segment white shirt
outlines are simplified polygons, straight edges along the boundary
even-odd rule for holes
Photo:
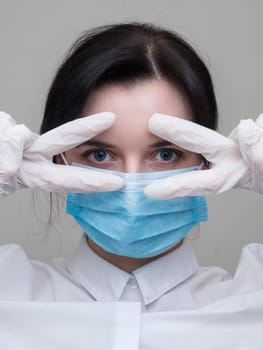
[[[236,272],[233,277],[229,273],[218,267],[199,267],[195,253],[189,241],[185,240],[182,246],[168,254],[139,268],[130,274],[118,268],[101,258],[90,249],[84,235],[78,248],[72,256],[66,259],[62,258],[55,259],[49,264],[42,262],[30,260],[26,255],[22,248],[16,245],[5,245],[0,247],[0,300],[19,301],[59,301],[114,302],[118,301],[141,302],[142,312],[153,312],[196,309],[227,297],[256,291],[263,290],[263,244],[249,244],[243,250]]]
[[[7,350],[56,349],[123,350],[168,350],[179,348],[185,350],[228,349],[263,350],[263,244],[250,244],[244,248],[236,273],[233,277],[221,268],[215,267],[199,267],[191,243],[186,240],[183,245],[176,250],[138,269],[131,274],[125,272],[105,261],[92,251],[83,237],[76,252],[69,259],[56,259],[49,264],[28,259],[23,249],[16,245],[7,245],[0,247],[0,348]]]

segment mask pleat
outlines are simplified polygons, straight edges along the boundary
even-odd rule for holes
[[[194,196],[182,197],[166,200],[154,200],[146,197],[143,191],[145,186],[154,181],[181,173],[200,169],[200,167],[192,167],[190,168],[160,172],[148,173],[128,174],[98,169],[92,169],[99,171],[121,176],[125,179],[125,186],[121,190],[109,192],[87,193],[82,194],[78,193],[68,194],[67,201],[67,212],[72,215],[85,232],[91,239],[105,250],[114,254],[137,258],[149,257],[160,254],[170,248],[183,238],[197,223],[207,220],[207,209],[205,197],[199,196]]]

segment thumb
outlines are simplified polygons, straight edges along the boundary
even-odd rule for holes
[[[263,128],[263,113],[262,113],[257,117],[256,122],[256,124],[261,128]]]
[[[237,140],[239,144],[239,148],[243,158],[250,162],[255,156],[255,150],[261,150],[260,155],[263,147],[263,131],[256,121],[256,123],[254,122],[250,119],[247,120],[242,120],[239,125],[237,129]],[[263,122],[263,116],[262,114],[259,120],[259,123]]]
[[[4,112],[1,111],[0,114],[0,135],[4,134],[5,131],[11,127],[16,125],[16,123],[12,117],[8,114]]]

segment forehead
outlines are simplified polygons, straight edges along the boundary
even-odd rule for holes
[[[175,86],[164,80],[154,80],[156,79],[138,82],[132,86],[113,85],[108,85],[98,89],[87,100],[82,112],[86,115],[106,111],[113,111],[117,116],[133,114],[148,115],[149,118],[154,113],[160,113],[172,115],[191,120],[191,116],[190,109],[186,100]]]
[[[149,132],[148,127],[149,120],[154,113],[161,113],[179,117],[185,119],[191,120],[191,117],[188,106],[185,100],[176,88],[164,80],[147,80],[130,87],[126,87],[118,85],[112,85],[101,88],[94,92],[87,102],[82,112],[82,116],[103,112],[112,112],[117,116],[113,126],[96,136],[97,141],[113,144],[124,151],[129,150],[140,151],[149,145],[160,141],[160,138]]]
[[[100,88],[93,93],[88,99],[82,111],[83,116],[89,115],[101,112],[113,112],[116,116],[116,121],[112,127],[101,135],[106,136],[110,135],[120,137],[124,133],[138,137],[154,136],[148,132],[148,122],[151,116],[155,113],[167,114],[185,119],[192,120],[190,110],[186,101],[178,89],[165,80],[146,80],[129,87],[118,85],[111,85]]]

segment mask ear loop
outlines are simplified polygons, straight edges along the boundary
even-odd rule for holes
[[[64,153],[61,153],[60,155],[62,159],[64,162],[64,164],[69,166],[69,164],[66,158],[65,157]]]

